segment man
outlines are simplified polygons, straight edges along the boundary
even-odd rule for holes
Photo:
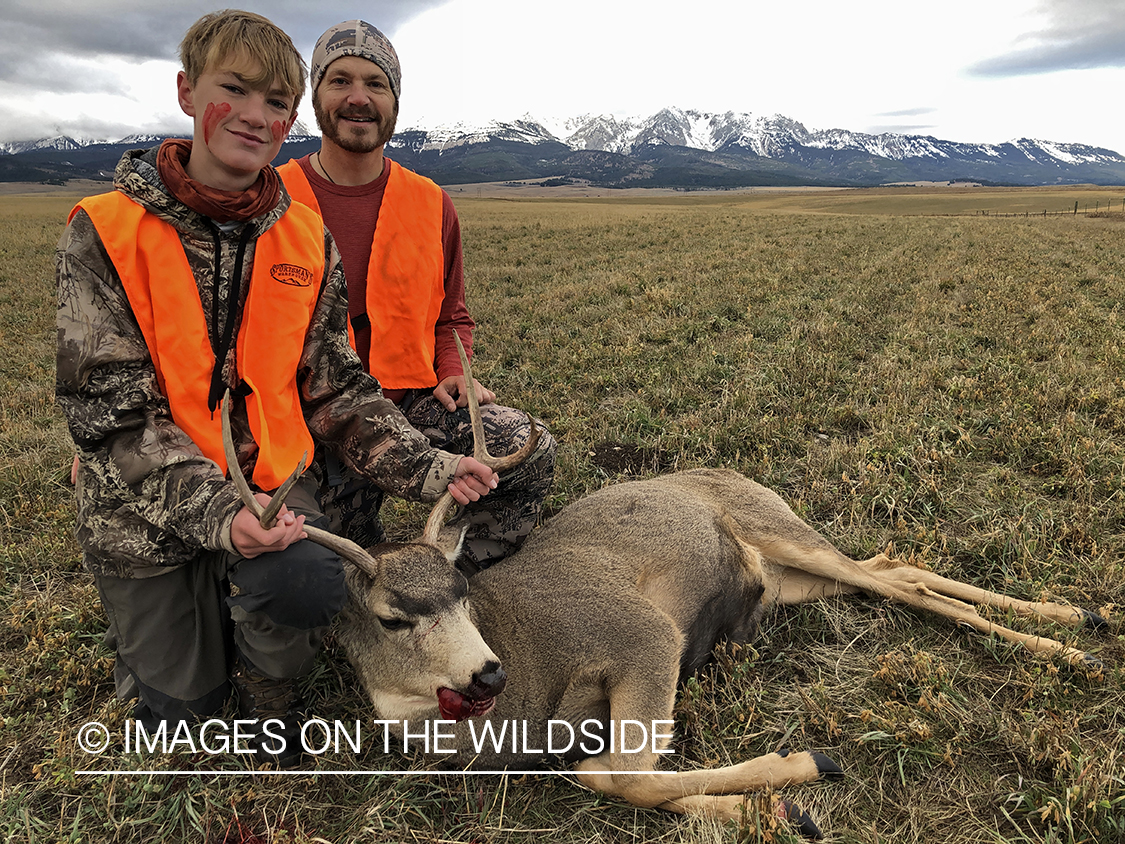
[[[75,209],[59,244],[57,398],[77,448],[77,535],[107,614],[118,657],[114,676],[121,699],[140,695],[135,717],[152,733],[219,712],[235,683],[243,717],[259,721],[250,748],[259,761],[289,764],[299,760],[299,701],[294,680],[309,671],[330,623],[346,601],[342,563],[335,554],[306,540],[303,524],[321,519],[314,483],[302,476],[273,528],[264,530],[228,478],[217,409],[229,389],[238,470],[252,479],[263,504],[314,444],[331,446],[338,459],[395,494],[431,501],[448,489],[461,504],[476,500],[495,484],[495,473],[471,459],[436,451],[384,397],[348,344],[345,284],[332,241],[316,214],[289,199],[270,163],[292,125],[305,82],[304,63],[288,37],[262,16],[229,10],[201,17],[184,36],[176,91],[181,109],[194,120],[193,138],[126,153],[116,169],[113,192],[84,199]]]
[[[436,448],[468,455],[472,448],[464,377],[451,332],[455,330],[470,353],[474,323],[465,305],[459,221],[450,197],[434,183],[394,163],[384,155],[398,116],[401,72],[396,52],[381,32],[365,21],[348,21],[328,29],[316,43],[311,66],[312,101],[323,141],[318,152],[279,167],[291,195],[318,212],[337,242],[348,283],[349,311],[356,348],[366,367],[415,427],[424,432]],[[556,443],[545,431],[537,448],[523,465],[505,477],[500,491],[466,509],[467,532],[464,553],[470,568],[484,568],[516,550],[535,524],[553,479]],[[369,483],[339,470],[330,457],[316,461],[324,475],[320,501],[337,529],[362,545],[372,545],[385,539],[378,514],[382,494]],[[516,450],[530,435],[525,414],[496,404],[494,392],[477,385],[489,451],[497,456]]]

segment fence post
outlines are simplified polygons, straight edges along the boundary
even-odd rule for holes
[[[1078,202],[1076,199],[1074,209],[1074,215],[1076,216],[1078,208]]]

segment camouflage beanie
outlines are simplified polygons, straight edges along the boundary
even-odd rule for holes
[[[342,22],[330,28],[319,38],[314,49],[311,66],[311,88],[315,92],[329,65],[337,59],[346,56],[357,56],[373,62],[385,72],[390,82],[391,89],[397,103],[399,99],[401,71],[397,55],[389,40],[375,27],[362,20]]]

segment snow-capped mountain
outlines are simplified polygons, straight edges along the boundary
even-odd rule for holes
[[[79,149],[97,141],[80,140],[64,135],[30,141],[0,143],[0,153],[7,154],[16,154],[40,150],[50,150],[67,151]]]
[[[580,179],[607,185],[723,186],[797,183],[860,185],[909,180],[975,180],[1014,184],[1125,183],[1125,157],[1115,151],[1080,144],[1022,138],[999,144],[974,144],[942,140],[931,136],[889,133],[869,134],[842,129],[812,130],[791,117],[733,112],[713,113],[667,107],[645,118],[598,115],[546,118],[526,114],[514,120],[482,123],[425,124],[398,130],[387,151],[401,163],[446,184],[531,178]],[[67,136],[0,146],[27,165],[0,167],[0,179],[30,179],[32,170],[56,178],[70,178],[68,167],[89,178],[105,178],[123,149],[156,144],[161,138],[135,134],[114,143],[77,141]],[[297,124],[282,151],[279,160],[308,153],[319,146],[319,137]]]
[[[960,143],[940,140],[930,136],[885,133],[873,135],[839,129],[810,131],[800,122],[782,115],[763,116],[731,112],[721,114],[666,108],[648,117],[622,118],[604,115],[590,115],[562,120],[538,120],[528,115],[520,119],[521,126],[537,125],[549,135],[575,149],[634,154],[640,146],[665,144],[712,152],[735,146],[765,158],[783,158],[796,147],[837,151],[852,150],[896,161],[914,158],[994,160],[1010,153],[1013,147],[1030,161],[1042,163],[1056,161],[1068,164],[1123,163],[1125,158],[1116,152],[1084,145],[1022,138],[1001,145]]]
[[[537,144],[557,141],[550,131],[538,122],[528,118],[522,118],[511,122],[491,121],[481,126],[474,126],[463,122],[422,131],[425,137],[423,149],[442,151],[454,147],[498,141],[504,141],[527,144]],[[417,134],[419,130],[415,129],[400,134]]]
[[[126,145],[132,148],[140,148],[158,145],[169,135],[157,135],[145,133],[131,134],[115,142],[115,145]]]

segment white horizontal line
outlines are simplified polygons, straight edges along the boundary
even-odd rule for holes
[[[133,775],[170,776],[325,776],[530,776],[573,776],[579,773],[595,775],[676,775],[676,771],[560,771],[524,770],[481,771],[472,770],[456,771],[381,771],[364,770],[344,771],[313,771],[291,770],[263,771],[201,771],[181,770],[177,771],[161,770],[79,770],[74,773],[80,775],[114,776]]]

